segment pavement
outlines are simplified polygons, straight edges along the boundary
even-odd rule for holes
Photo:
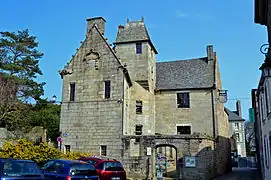
[[[260,180],[259,176],[258,178],[258,173],[257,169],[253,168],[234,168],[233,167],[232,172],[229,173],[221,176],[214,179],[212,180]]]

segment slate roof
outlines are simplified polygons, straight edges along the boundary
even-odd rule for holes
[[[238,115],[227,108],[225,108],[225,112],[229,115],[228,116],[229,121],[246,121],[244,119],[239,116]]]
[[[129,22],[124,26],[119,26],[118,34],[115,42],[113,43],[116,44],[132,42],[148,41],[152,47],[156,54],[157,54],[157,51],[152,43],[146,27],[143,21],[131,21],[133,22]]]
[[[208,88],[213,87],[215,77],[214,76],[214,61],[207,61],[207,57],[205,58],[191,59],[187,60],[183,60],[163,62],[156,62],[156,85],[157,89],[161,90],[180,89],[189,89]]]

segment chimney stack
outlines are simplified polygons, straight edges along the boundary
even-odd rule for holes
[[[236,109],[237,113],[241,118],[242,116],[241,105],[241,101],[239,100],[237,100],[236,105]]]
[[[207,48],[207,60],[210,61],[214,60],[215,58],[215,54],[213,50],[213,45],[208,45]]]
[[[102,34],[104,35],[105,27],[105,22],[106,22],[104,18],[102,17],[96,17],[92,18],[88,18],[87,21],[87,34],[88,34],[90,29],[96,24],[97,27],[101,33]]]

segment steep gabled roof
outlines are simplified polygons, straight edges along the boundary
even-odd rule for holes
[[[215,77],[214,62],[213,60],[208,62],[206,58],[196,58],[198,59],[181,60],[164,62],[160,62],[156,63],[156,86],[158,90],[183,89],[195,89],[210,88],[214,86]]]
[[[124,43],[141,42],[145,41],[149,42],[151,47],[152,47],[156,54],[157,54],[157,51],[152,43],[146,27],[143,21],[131,21],[133,22],[129,22],[124,26],[120,25],[118,31],[117,37],[115,42],[113,43],[116,44]]]
[[[103,35],[100,31],[96,24],[93,24],[93,26],[91,28],[96,30],[101,38],[102,38],[105,43],[107,47],[115,58],[119,65],[118,69],[121,69],[129,86],[132,86],[132,82],[128,71],[126,67],[122,65],[122,64],[117,56],[106,40]],[[63,75],[70,74],[72,74],[72,70],[69,65],[69,63],[72,63],[70,62],[69,61],[68,65],[65,66],[63,70],[59,71],[59,73],[61,76],[62,79],[63,77]],[[94,19],[100,18],[102,17],[98,17],[96,18],[91,18]],[[84,42],[83,45],[86,41],[86,38]],[[103,18],[102,19],[105,21]],[[82,45],[81,46],[82,48]]]
[[[228,115],[228,120],[231,121],[246,121],[244,119],[239,116],[238,115],[227,108],[224,108],[225,111]]]
[[[115,58],[120,65],[119,68],[121,68],[125,77],[125,79],[126,79],[129,86],[132,86],[132,82],[128,71],[121,63],[119,59],[116,55],[114,51],[112,49],[108,43],[105,39],[104,37],[99,30],[95,24],[94,27],[98,32],[99,34],[102,38],[103,39],[107,46],[108,47]]]

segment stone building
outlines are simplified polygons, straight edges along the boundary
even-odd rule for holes
[[[206,57],[166,62],[156,62],[157,51],[150,38],[144,20],[128,22],[125,26],[119,24],[117,37],[112,48],[104,36],[105,26],[105,20],[101,17],[87,19],[87,30],[86,37],[78,50],[60,74],[63,79],[63,85],[60,130],[63,138],[62,147],[64,151],[87,151],[99,155],[104,155],[120,159],[126,168],[128,175],[142,179],[155,177],[160,170],[156,169],[158,162],[157,156],[159,152],[175,160],[174,169],[174,177],[188,179],[200,176],[207,179],[226,172],[229,168],[230,153],[228,117],[224,110],[225,94],[222,87],[218,65],[218,59],[211,45],[207,46],[207,53]]]
[[[246,157],[246,152],[245,133],[245,119],[242,118],[241,106],[241,102],[238,100],[236,103],[236,111],[232,111],[227,108],[225,108],[226,113],[228,114],[229,126],[229,130],[230,136],[234,136],[236,140],[236,145],[237,155],[242,157]]]

